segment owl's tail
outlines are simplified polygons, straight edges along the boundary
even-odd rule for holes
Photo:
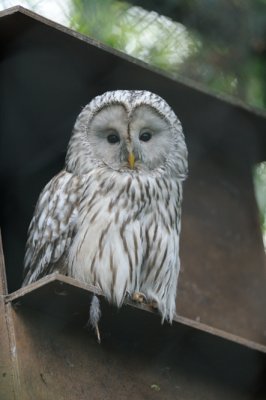
[[[94,329],[96,334],[98,343],[100,344],[101,342],[100,332],[99,329],[98,324],[101,317],[101,313],[100,302],[99,298],[94,294],[91,301],[89,313],[89,320],[88,322],[90,326]]]

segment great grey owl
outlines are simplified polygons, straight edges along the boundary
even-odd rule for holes
[[[26,249],[23,286],[51,273],[57,271],[98,287],[110,302],[120,307],[128,294],[135,300],[156,304],[163,320],[172,321],[175,311],[176,288],[180,265],[179,258],[179,246],[182,188],[182,182],[187,176],[187,150],[180,122],[170,107],[161,97],[148,91],[130,90],[117,90],[95,97],[81,112],[76,121],[68,148],[65,168],[48,183],[40,195],[30,227]]]

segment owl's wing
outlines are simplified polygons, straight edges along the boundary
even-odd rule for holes
[[[37,280],[43,276],[55,271],[64,273],[65,266],[64,259],[75,234],[76,221],[78,216],[78,209],[80,190],[82,178],[72,174],[62,171],[47,184],[41,193],[36,206],[33,218],[29,227],[24,264],[24,277],[23,286]]]

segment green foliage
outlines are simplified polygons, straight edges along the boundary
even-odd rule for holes
[[[205,0],[201,2],[194,0],[187,2],[180,0],[176,3],[168,0],[165,3],[165,9],[174,8],[176,4],[180,4],[180,11],[188,10],[190,19],[187,26],[160,15],[153,11],[149,12],[143,8],[133,6],[127,2],[111,0],[71,0],[70,24],[73,29],[90,36],[129,54],[165,71],[175,78],[182,76],[194,80],[207,86],[214,92],[232,95],[255,107],[266,108],[266,55],[262,56],[266,51],[266,15],[265,0],[250,1],[222,0]],[[192,28],[191,20],[197,21]]]
[[[71,0],[70,21],[70,26],[74,29],[84,34],[90,35],[92,37],[112,46],[118,46],[122,38],[115,33],[114,27],[121,14],[128,9],[129,5],[125,3],[109,0],[85,1],[87,0]]]
[[[53,11],[61,8],[68,25],[75,30],[131,55],[163,70],[174,78],[181,77],[189,78],[208,87],[211,91],[228,94],[237,97],[246,103],[259,108],[266,108],[266,0],[165,0],[164,2],[148,0],[132,0],[133,4],[138,3],[143,7],[134,6],[128,2],[120,0],[21,0],[21,4],[47,16],[53,18]],[[13,5],[17,0],[2,0],[5,7]],[[160,14],[173,15],[173,19],[168,18]],[[145,6],[158,12],[145,10]]]
[[[260,214],[260,218],[263,235],[265,249],[266,251],[266,162],[264,162],[258,165],[254,170],[254,184],[256,197]]]
[[[82,33],[90,36],[159,68],[163,69],[172,74],[176,73],[179,67],[187,57],[195,51],[197,47],[197,40],[187,30],[183,25],[174,22],[170,19],[153,12],[149,12],[139,7],[132,7],[129,3],[109,0],[102,1],[72,0],[72,5],[70,25],[74,29]]]

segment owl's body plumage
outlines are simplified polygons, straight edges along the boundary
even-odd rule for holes
[[[156,95],[145,91],[114,91],[97,97],[83,109],[76,122],[68,150],[66,168],[48,183],[39,197],[34,216],[30,226],[25,259],[25,284],[32,282],[49,273],[56,271],[67,274],[77,279],[94,285],[101,289],[109,301],[121,307],[126,294],[132,295],[136,292],[142,292],[148,301],[155,301],[163,319],[172,321],[175,310],[176,287],[179,270],[179,244],[182,190],[182,184],[187,172],[187,152],[181,126],[175,115],[166,102]]]

